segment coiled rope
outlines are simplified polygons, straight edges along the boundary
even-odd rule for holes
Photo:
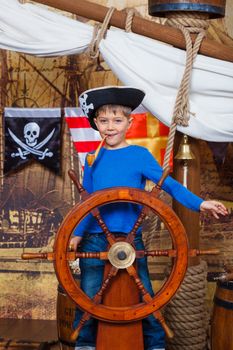
[[[208,320],[209,317],[205,303],[205,299],[207,284],[207,264],[203,260],[199,265],[193,266],[188,268],[184,281],[175,296],[165,308],[165,315],[166,321],[173,331],[175,335],[173,339],[167,339],[167,343],[166,350],[202,350],[206,349],[207,336]]]

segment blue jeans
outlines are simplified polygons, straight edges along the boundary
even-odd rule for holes
[[[80,288],[91,298],[93,298],[100,288],[102,284],[103,275],[105,262],[98,259],[80,259],[81,279]],[[159,322],[155,319],[153,315],[151,315],[142,320],[144,339],[144,346],[145,350],[150,350],[154,349],[165,348],[165,334]],[[81,244],[81,251],[85,252],[106,251],[108,244],[104,234],[100,233],[101,234],[85,234]],[[97,319],[92,318],[87,321],[81,330],[75,346],[95,346],[97,331]],[[144,286],[152,297],[154,294],[150,280],[146,258],[139,258],[137,261],[138,274]],[[137,250],[141,250],[144,249],[144,245],[140,235],[133,241]],[[76,328],[82,316],[83,312],[77,308],[73,327],[74,326]]]

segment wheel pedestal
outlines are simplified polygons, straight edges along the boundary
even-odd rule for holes
[[[143,340],[142,321],[129,322],[125,323],[114,323],[99,321],[98,324],[98,328],[96,346],[96,350],[144,350]],[[117,275],[112,281],[109,287],[106,291],[103,298],[103,305],[110,306],[117,306],[121,307],[134,305],[139,303],[139,293],[135,283],[125,269],[123,270],[119,270]],[[105,277],[106,277],[111,265],[108,262],[105,267]]]

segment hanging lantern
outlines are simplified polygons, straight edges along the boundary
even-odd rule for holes
[[[162,17],[166,17],[168,13],[183,12],[181,11],[188,12],[194,12],[204,14],[209,18],[216,18],[225,16],[225,10],[226,0],[149,0],[149,14],[152,16]]]

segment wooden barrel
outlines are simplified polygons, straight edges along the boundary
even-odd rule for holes
[[[162,17],[166,17],[166,13],[186,11],[202,13],[206,14],[208,18],[213,18],[224,17],[225,13],[225,8],[226,0],[149,0],[149,14],[153,16]]]
[[[212,350],[233,350],[233,282],[219,282],[217,285],[215,294],[214,299],[214,305],[211,326],[211,338]]]
[[[74,302],[70,299],[64,291],[62,287],[59,284],[58,288],[57,303],[57,320],[58,338],[60,342],[60,346],[62,350],[74,350],[75,346],[75,343],[74,343],[69,339],[73,329],[72,326],[74,320],[75,314],[75,310],[76,306]]]

